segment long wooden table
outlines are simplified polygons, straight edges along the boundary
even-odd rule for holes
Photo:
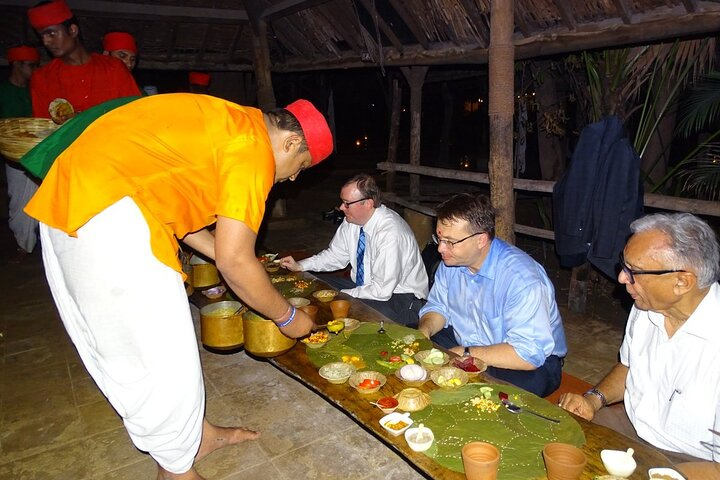
[[[311,389],[343,412],[430,478],[436,479],[461,480],[465,478],[464,474],[447,469],[422,453],[415,452],[409,448],[403,436],[392,436],[381,427],[379,421],[383,413],[368,402],[384,396],[392,396],[407,387],[393,375],[387,375],[387,382],[377,394],[361,395],[347,384],[335,385],[319,376],[318,369],[307,356],[304,345],[300,341],[291,350],[282,355],[267,360],[278,369]],[[630,439],[619,433],[574,416],[584,431],[586,442],[582,449],[586,454],[588,462],[581,479],[591,480],[595,477],[607,474],[600,458],[600,450],[605,449],[625,450],[632,447],[635,451],[634,457],[637,463],[637,469],[630,479],[646,480],[649,467],[672,467],[672,463],[658,450]],[[357,299],[341,294],[337,297],[351,300],[350,316],[363,322],[392,322],[378,312]],[[319,307],[317,322],[323,325],[333,318],[328,305],[307,295],[314,305]],[[196,292],[190,299],[199,307],[209,302]],[[478,381],[492,383],[506,383],[483,373]],[[323,284],[320,280],[307,272],[296,276]],[[429,392],[437,388],[432,382],[427,382],[419,389]]]

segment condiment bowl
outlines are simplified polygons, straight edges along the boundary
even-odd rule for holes
[[[411,365],[407,365],[396,370],[395,371],[395,376],[405,384],[411,387],[417,387],[422,385],[429,379],[429,375],[426,369],[420,365],[414,364],[415,365],[423,370],[423,374],[422,378],[415,380],[411,380],[403,376],[404,369]]]
[[[685,477],[675,470],[670,468],[652,468],[648,470],[649,480],[685,480]]]
[[[363,394],[369,394],[376,393],[386,382],[386,377],[381,373],[374,371],[360,371],[362,372],[357,372],[350,376],[349,380],[349,384],[359,392]],[[360,386],[366,380],[376,381],[380,383],[373,386],[367,387]]]
[[[450,358],[448,354],[435,349],[425,350],[418,352],[414,355],[415,360],[425,368],[428,370],[439,368],[448,363]],[[436,359],[432,361],[428,359],[432,353]],[[438,356],[442,354],[441,360]]]
[[[408,413],[402,413],[394,412],[382,417],[379,422],[382,427],[393,436],[399,436],[411,426],[413,422]]]
[[[360,325],[360,321],[356,319],[352,318],[340,318],[342,319],[337,319],[343,321],[345,325],[345,330],[349,332],[350,331],[355,330]]]
[[[312,349],[323,347],[329,340],[329,335],[325,330],[321,330],[311,334],[307,337],[301,341],[309,348],[314,348]]]
[[[310,304],[310,300],[302,297],[292,297],[287,299],[289,303],[297,308],[309,305]]]
[[[317,290],[312,295],[319,301],[325,303],[329,302],[334,299],[338,292],[334,290]]]
[[[444,367],[431,371],[430,376],[431,380],[438,386],[444,389],[453,389],[458,388],[464,385],[468,382],[469,377],[467,373],[460,369],[455,367]]]
[[[321,367],[318,374],[323,378],[334,384],[344,384],[355,371],[355,367],[351,364],[340,362],[332,362]]]
[[[419,411],[431,404],[431,398],[427,393],[423,392],[417,388],[410,388],[406,388],[402,390],[397,394],[395,396],[399,403],[398,408],[407,412],[412,412]]]
[[[434,435],[431,429],[425,427],[422,423],[417,427],[408,428],[404,435],[408,444],[413,451],[422,452],[430,448],[434,440]]]
[[[397,409],[399,402],[393,397],[382,397],[376,402],[371,402],[381,410],[385,414],[389,414],[393,412]]]

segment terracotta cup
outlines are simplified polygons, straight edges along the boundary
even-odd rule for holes
[[[318,307],[314,305],[306,305],[304,306],[298,307],[298,309],[304,311],[315,323],[317,315],[318,311]]]
[[[587,458],[583,451],[573,445],[562,443],[549,443],[543,449],[543,455],[547,472],[548,480],[575,480],[579,479],[587,463]]]
[[[469,480],[496,480],[497,476],[500,458],[499,450],[492,444],[484,442],[472,442],[465,445],[462,449],[462,457],[466,478]]]
[[[348,316],[350,305],[350,301],[346,300],[334,300],[330,302],[330,308],[332,312],[334,319],[340,318],[344,318]]]

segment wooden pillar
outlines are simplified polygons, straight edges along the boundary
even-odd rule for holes
[[[402,100],[402,90],[398,78],[392,79],[392,89],[390,127],[387,160],[388,163],[397,163],[397,157],[399,138],[399,131]],[[386,191],[392,193],[394,192],[395,171],[388,171],[386,178]]]
[[[267,110],[276,108],[276,100],[273,88],[271,74],[271,64],[269,54],[269,47],[267,41],[267,25],[264,19],[260,19],[257,23],[257,31],[253,29],[254,34],[252,38],[254,57],[254,69],[256,78],[258,107],[262,110]]]
[[[514,47],[512,38],[514,26],[514,0],[492,0],[491,5],[491,14],[489,56],[489,107],[490,153],[489,172],[491,196],[491,201],[496,210],[496,233],[498,237],[512,244],[515,240],[514,231],[513,156],[514,69]]]
[[[410,140],[410,164],[419,166],[421,153],[421,125],[422,103],[422,89],[427,72],[429,67],[423,66],[418,66],[414,67],[403,67],[402,70],[410,86],[410,109],[411,113]],[[419,201],[420,193],[420,175],[410,175],[410,199],[415,202]]]

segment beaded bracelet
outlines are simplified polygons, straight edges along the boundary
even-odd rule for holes
[[[292,323],[296,315],[296,307],[292,306],[291,307],[291,314],[289,318],[281,324],[277,324],[278,327],[281,328],[285,327]]]

